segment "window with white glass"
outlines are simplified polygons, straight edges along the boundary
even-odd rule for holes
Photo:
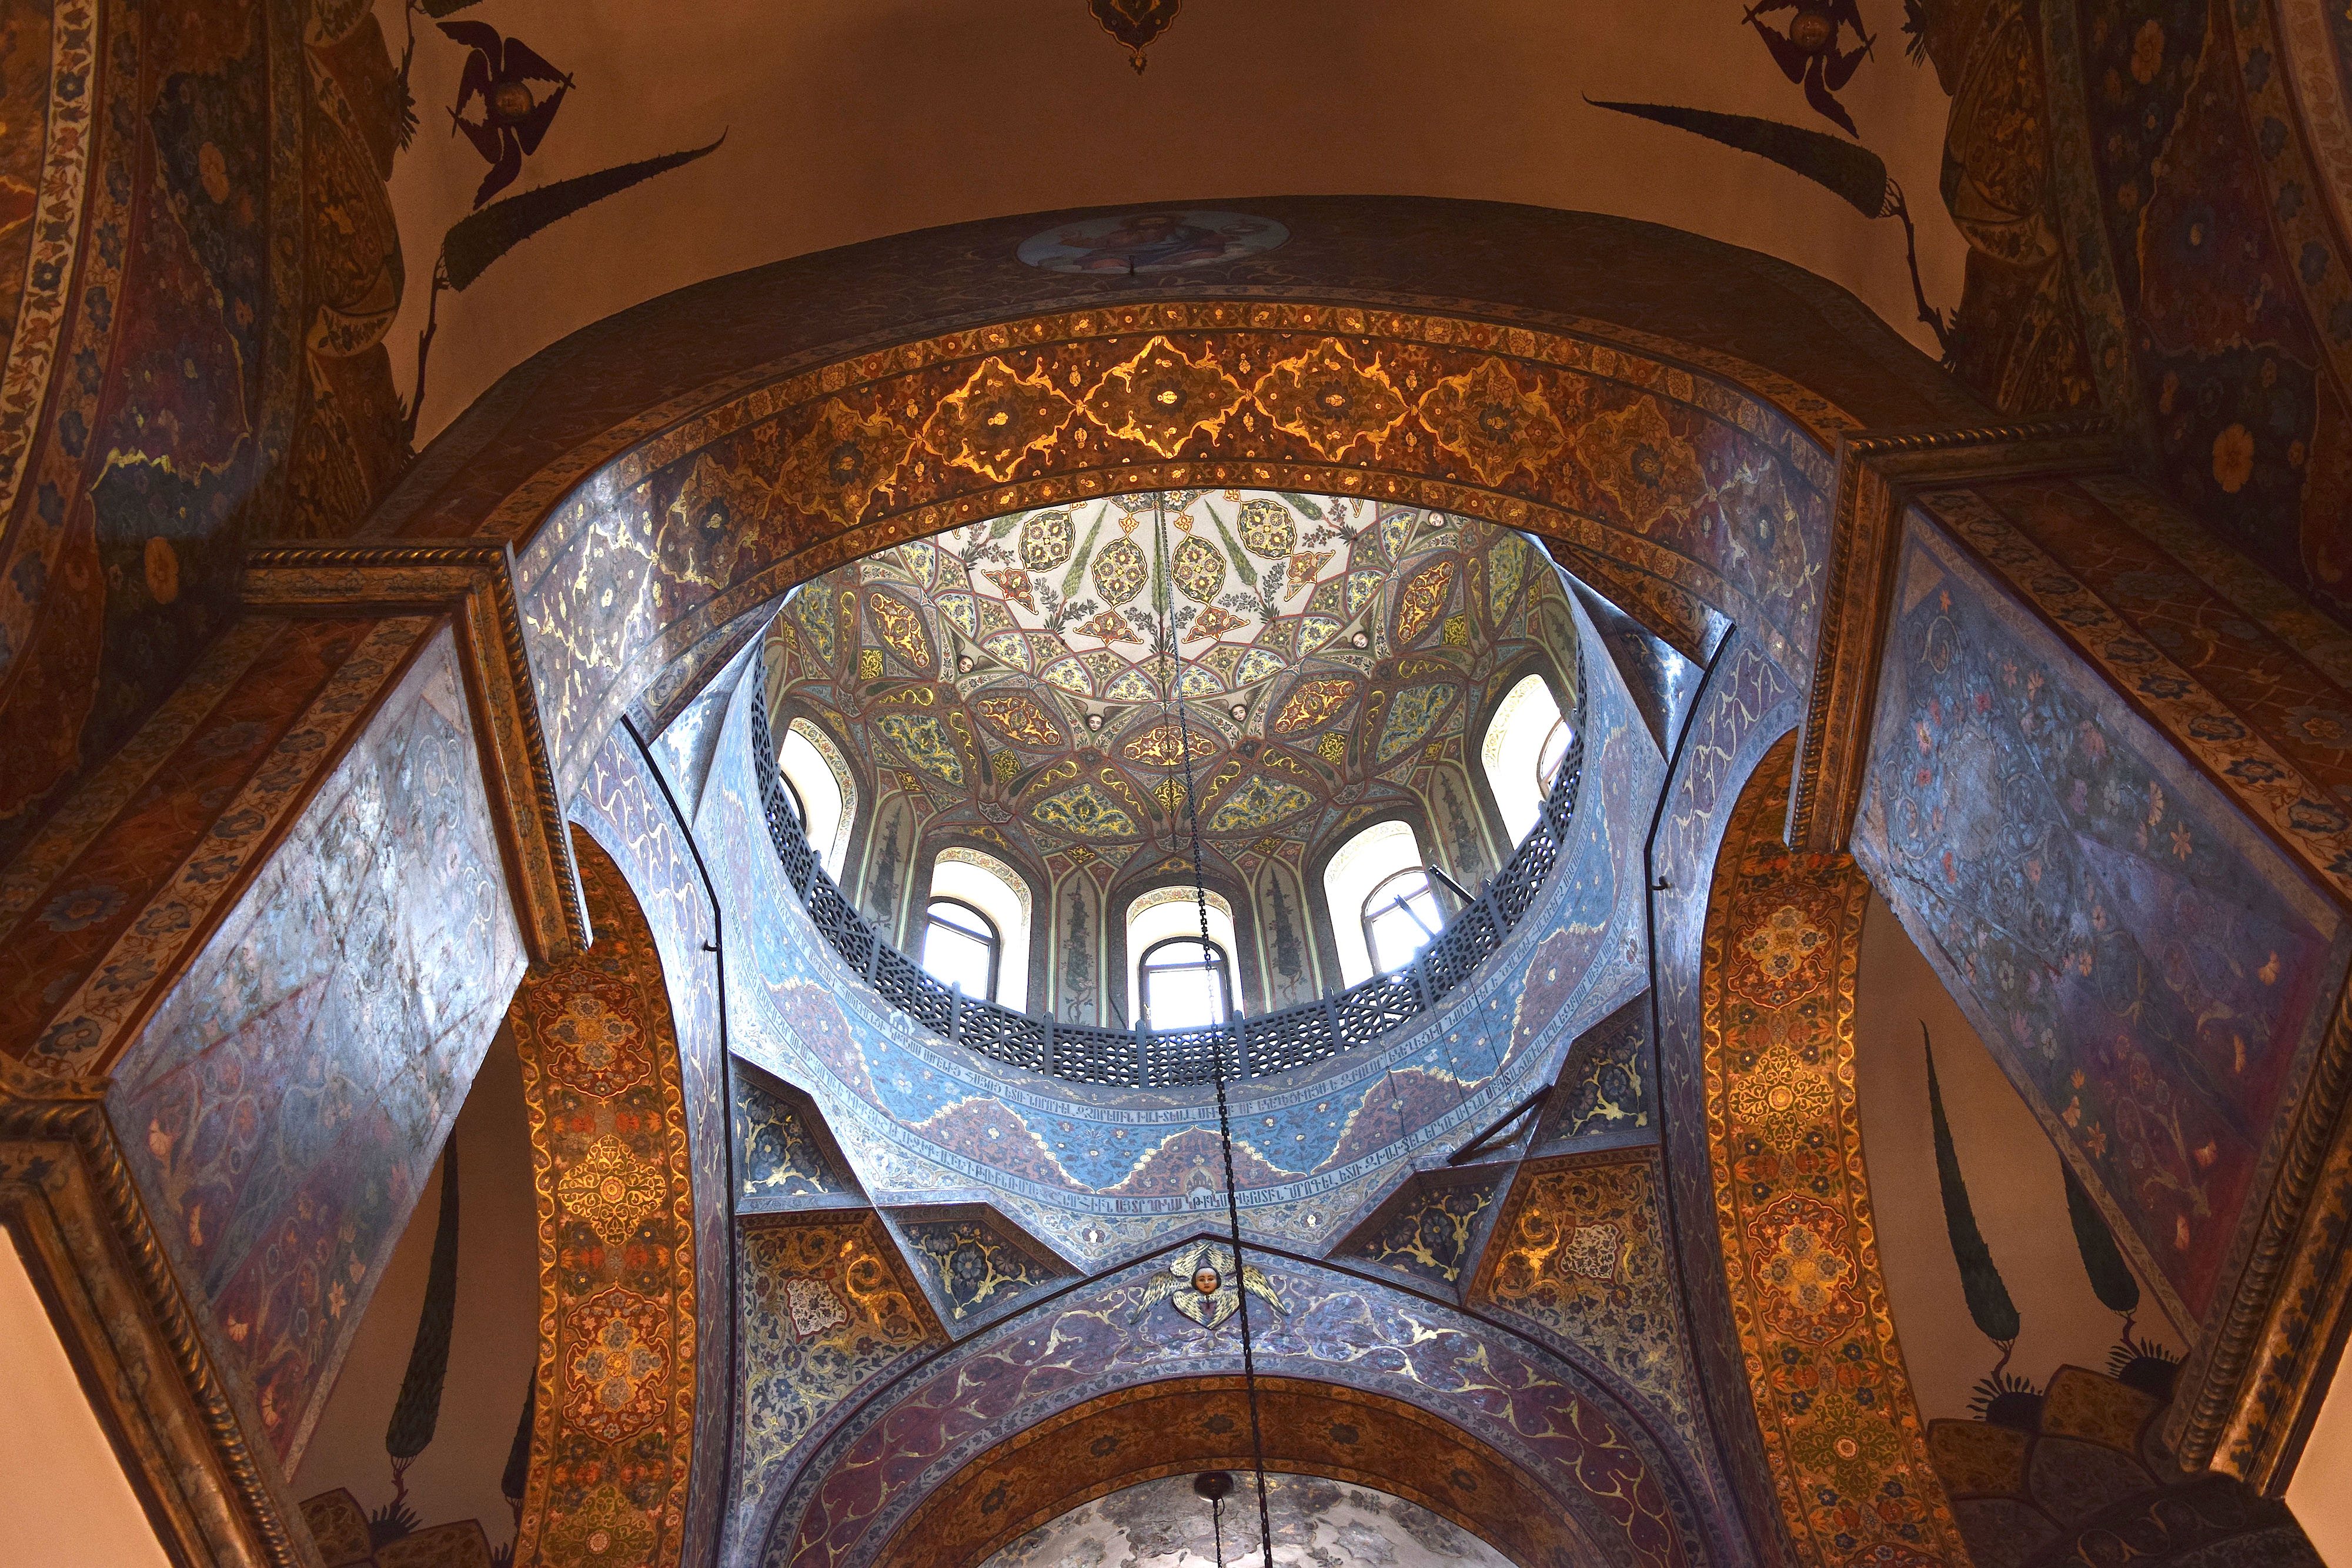
[[[807,837],[828,875],[838,878],[847,849],[856,802],[856,784],[841,752],[824,731],[805,716],[790,722],[778,749],[778,768]]]
[[[1512,686],[1488,725],[1481,750],[1482,762],[1498,809],[1514,842],[1523,839],[1540,819],[1542,800],[1548,796],[1573,739],[1573,728],[1567,724],[1547,683],[1540,674],[1530,674]]]
[[[1168,937],[1155,943],[1142,954],[1139,967],[1143,1019],[1152,1030],[1168,1031],[1224,1024],[1231,1013],[1231,965],[1225,948],[1213,941],[1204,944],[1196,936]]]
[[[1392,966],[1376,958],[1371,935],[1371,915],[1376,889],[1390,887],[1391,906],[1406,875],[1424,875],[1425,858],[1411,823],[1391,821],[1371,825],[1349,839],[1324,866],[1323,885],[1344,986],[1353,986]],[[1424,913],[1436,904],[1422,883],[1428,905],[1412,905]],[[1401,928],[1391,938],[1391,948],[1403,938]],[[1412,918],[1391,911],[1390,921]]]
[[[1129,1023],[1138,1023],[1150,1017],[1152,1028],[1165,1030],[1197,1025],[1167,1023],[1168,1017],[1194,1018],[1201,1022],[1220,1021],[1242,1005],[1231,956],[1238,948],[1232,906],[1223,894],[1211,890],[1199,899],[1190,883],[1159,887],[1138,895],[1127,907],[1126,936]],[[1146,977],[1144,956],[1158,953],[1163,966],[1193,965],[1189,974],[1170,967],[1161,983]],[[1209,987],[1202,942],[1204,904],[1208,944],[1223,979]],[[1160,1014],[1151,1013],[1154,983],[1166,992]],[[1179,1003],[1180,995],[1193,996],[1194,1001]],[[1171,943],[1190,944],[1183,948],[1162,946]],[[1210,1007],[1214,1019],[1200,1010]]]
[[[1380,883],[1366,898],[1360,912],[1364,936],[1375,973],[1387,974],[1405,967],[1443,927],[1444,915],[1424,868],[1415,867],[1391,874]]]
[[[961,979],[965,996],[991,999],[1015,1010],[1025,1010],[1032,942],[1033,900],[1027,882],[1007,863],[984,852],[963,846],[942,848],[933,864],[922,961],[925,967],[948,985],[971,973],[967,938],[977,934],[972,920],[983,922],[993,946],[985,980]],[[952,971],[932,965],[930,955],[934,940],[940,945],[942,962],[966,966]]]
[[[1003,945],[994,923],[978,909],[959,900],[934,896],[928,905],[921,962],[924,968],[945,985],[961,989],[966,997],[995,1001]]]

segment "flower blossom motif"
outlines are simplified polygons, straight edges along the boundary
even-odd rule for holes
[[[2254,451],[2253,438],[2242,424],[2231,423],[2217,435],[2213,444],[2211,468],[2214,478],[2226,494],[2237,494],[2252,477]]]
[[[120,910],[125,898],[118,887],[110,883],[93,883],[58,894],[43,909],[40,918],[51,931],[63,934],[78,931],[108,919]]]
[[[160,971],[157,965],[151,959],[134,958],[105,966],[90,987],[93,991],[119,995],[133,992],[154,979]]]
[[[133,930],[137,935],[151,938],[158,938],[176,934],[190,928],[192,919],[185,904],[173,902],[152,907],[144,912],[134,924]]]
[[[37,1053],[50,1058],[69,1059],[96,1049],[102,1036],[101,1026],[94,1019],[85,1015],[55,1023],[44,1033],[37,1046]]]

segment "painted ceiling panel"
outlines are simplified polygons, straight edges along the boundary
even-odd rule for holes
[[[1252,1560],[1257,1549],[1255,1483],[1244,1472],[1223,1509],[1222,1531],[1187,1475],[1171,1477],[1122,1490],[1076,1509],[991,1554],[982,1568],[1060,1568],[1067,1563],[1124,1568],[1210,1568],[1213,1563]],[[1275,1474],[1267,1476],[1268,1512],[1276,1563],[1297,1561],[1330,1568],[1506,1568],[1508,1561],[1482,1541],[1420,1505],[1379,1490],[1312,1477]]]
[[[989,839],[1029,864],[1050,864],[1076,847],[1175,852],[1186,828],[1184,768],[1189,761],[1209,856],[1249,869],[1269,852],[1316,853],[1369,811],[1408,803],[1414,769],[1461,751],[1504,682],[1538,654],[1559,673],[1576,669],[1575,634],[1560,582],[1520,536],[1485,523],[1387,503],[1274,492],[1190,490],[1124,496],[1006,516],[878,553],[806,584],[770,635],[777,703],[825,722],[850,753],[919,781],[933,830]],[[836,642],[818,605],[858,606],[856,637]],[[1170,687],[1192,699],[1178,716]]]

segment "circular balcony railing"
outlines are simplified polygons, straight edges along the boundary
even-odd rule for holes
[[[1356,1048],[1428,1010],[1472,977],[1533,909],[1568,835],[1580,782],[1582,747],[1580,726],[1534,826],[1505,866],[1403,969],[1371,978],[1321,1000],[1210,1027],[1167,1032],[1078,1025],[1020,1012],[950,989],[882,937],[824,870],[783,787],[764,702],[750,703],[755,765],[766,823],[786,877],[800,895],[809,916],[841,958],[889,1002],[934,1031],[995,1061],[1074,1082],[1126,1087],[1188,1085],[1285,1072]]]

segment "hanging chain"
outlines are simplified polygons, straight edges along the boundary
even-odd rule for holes
[[[1208,968],[1212,944],[1205,892],[1201,831],[1190,747],[1188,714],[1180,685],[1182,666],[1174,657],[1175,634],[1173,596],[1169,563],[1164,490],[1157,493],[1155,502],[1156,531],[1160,576],[1163,715],[1171,702],[1176,715],[1185,808],[1190,828],[1190,842],[1202,967]],[[1227,977],[1222,968],[1216,971],[1228,1016],[1234,1009]],[[1213,1047],[1213,1075],[1222,1082],[1223,1047]]]
[[[1234,1273],[1234,1284],[1239,1307],[1240,1327],[1261,1531],[1262,1563],[1272,1565],[1266,1474],[1250,1321],[1234,1167],[1233,1148],[1223,1076],[1220,1071],[1214,1078],[1228,1207],[1229,1227]]]
[[[1234,1271],[1233,1286],[1237,1301],[1260,1526],[1262,1563],[1272,1568],[1270,1518],[1262,1428],[1240,1224],[1222,1045],[1212,1047],[1211,1061],[1217,1105]],[[1155,499],[1156,532],[1161,585],[1161,667],[1167,693],[1176,709],[1197,910],[1203,966],[1207,965],[1211,946],[1199,821],[1185,706],[1178,683],[1181,667],[1174,660],[1174,610],[1168,564],[1164,490]],[[1227,1023],[1232,1025],[1232,998],[1227,995]]]

